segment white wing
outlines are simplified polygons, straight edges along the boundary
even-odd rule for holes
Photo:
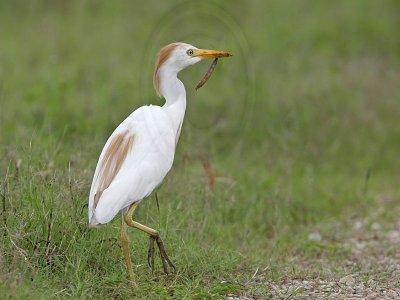
[[[96,168],[89,197],[89,225],[94,226],[107,223],[112,220],[119,211],[127,207],[133,203],[141,200],[150,194],[161,182],[170,169],[173,163],[177,133],[174,130],[170,119],[161,106],[144,106],[133,112],[126,120],[122,122],[112,134],[103,149]]]

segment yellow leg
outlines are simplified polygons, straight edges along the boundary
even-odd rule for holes
[[[137,205],[136,203],[135,203],[131,205],[124,217],[124,219],[127,225],[141,230],[149,234],[150,235],[158,235],[158,232],[155,230],[139,223],[134,221],[133,220],[133,214],[136,209]]]
[[[138,229],[149,234],[150,238],[150,248],[148,254],[148,262],[153,270],[154,264],[154,241],[156,241],[159,249],[161,261],[162,261],[164,271],[168,274],[168,267],[175,269],[174,265],[169,258],[166,252],[162,241],[157,231],[153,229],[139,223],[135,221],[133,221],[132,216],[137,206],[136,202],[129,207],[128,212],[124,215],[123,219],[125,226],[127,225]],[[129,263],[131,264],[130,256],[129,258]],[[126,254],[125,256],[126,260],[128,261]],[[130,273],[131,280],[132,282],[132,276]],[[127,267],[129,267],[127,261]],[[134,275],[132,271],[133,277]]]
[[[132,287],[133,288],[134,292],[137,287],[136,281],[136,277],[132,269],[132,263],[130,255],[129,246],[129,238],[127,232],[127,225],[124,220],[122,220],[121,229],[121,240],[122,248],[125,260],[125,261],[129,275]]]

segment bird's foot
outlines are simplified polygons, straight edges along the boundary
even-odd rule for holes
[[[176,268],[170,259],[165,250],[165,248],[162,240],[158,235],[156,236],[150,236],[150,244],[148,254],[148,263],[152,270],[153,272],[154,270],[154,253],[155,255],[154,246],[154,241],[156,242],[159,249],[161,261],[162,261],[164,272],[169,275],[169,268],[174,270],[172,271],[176,272]]]

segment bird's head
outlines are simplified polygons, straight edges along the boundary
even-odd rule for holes
[[[176,74],[187,67],[197,63],[203,60],[216,58],[229,57],[232,55],[226,51],[212,50],[200,49],[196,47],[185,43],[179,42],[177,43],[173,43],[163,47],[160,51],[156,62],[153,80],[154,86],[158,94],[160,95],[160,73],[163,71],[172,72]]]

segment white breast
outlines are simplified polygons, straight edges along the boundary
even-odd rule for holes
[[[144,106],[132,113],[113,133],[104,147],[97,166],[91,190],[89,202],[89,221],[91,225],[95,226],[99,224],[104,224],[112,220],[118,212],[133,203],[141,200],[147,196],[160,184],[171,168],[174,158],[176,143],[177,127],[170,119],[166,111],[163,107],[155,106]],[[100,171],[100,165],[113,137],[121,133],[134,136],[133,144],[121,167],[109,186],[101,193],[101,196],[96,205],[94,198],[99,186],[98,179],[96,182],[96,176]]]

